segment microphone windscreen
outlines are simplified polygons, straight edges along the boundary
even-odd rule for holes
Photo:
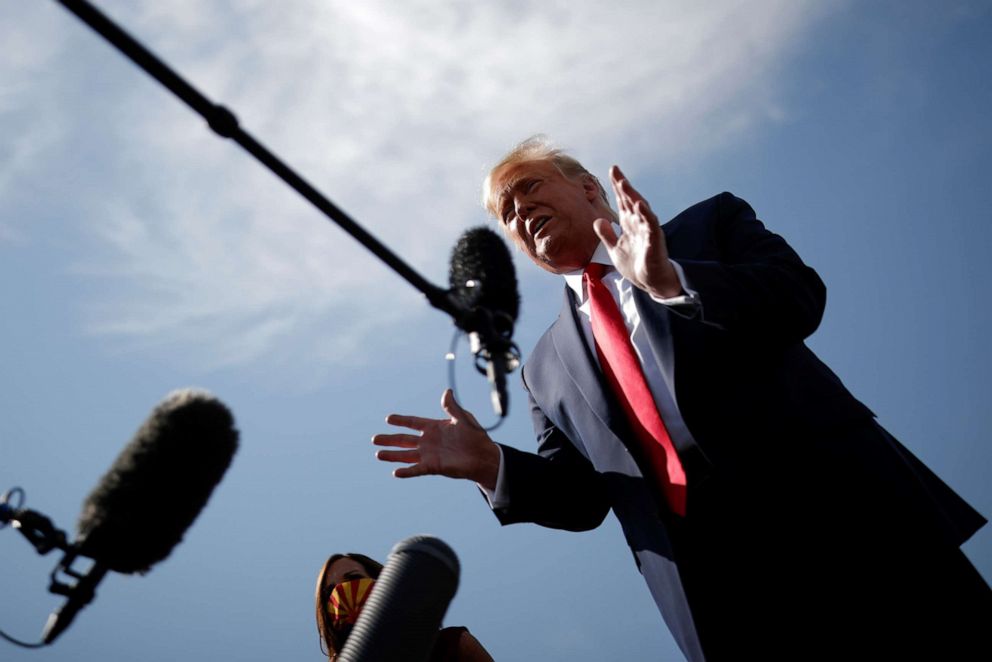
[[[460,567],[454,551],[440,539],[429,536],[413,536],[400,542],[394,547],[337,659],[341,662],[399,661],[410,662],[425,662],[429,659],[445,613],[457,589]]]
[[[238,446],[238,433],[231,413],[225,405],[204,390],[184,389],[172,392],[157,406],[85,501],[77,525],[77,551],[114,571],[125,573],[145,572],[154,564],[166,558],[205,505],[210,495],[225,473]]]
[[[466,308],[484,307],[494,313],[497,331],[507,336],[512,335],[513,326],[519,313],[520,300],[515,272],[509,249],[503,239],[495,232],[484,226],[468,229],[458,240],[452,251],[450,262],[449,279],[451,291],[456,300]]]

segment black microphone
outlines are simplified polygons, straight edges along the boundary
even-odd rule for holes
[[[69,626],[78,611],[92,600],[96,586],[109,570],[127,574],[147,572],[151,566],[167,557],[203,508],[227,469],[238,446],[238,436],[233,417],[227,407],[205,390],[183,389],[171,393],[156,407],[85,501],[77,525],[77,540],[53,574],[53,590],[67,595],[68,599],[61,609],[51,615],[43,633],[44,643],[50,643]],[[78,555],[95,560],[85,577],[69,567]],[[54,576],[60,569],[79,580],[73,587],[55,583]]]
[[[451,254],[449,274],[450,292],[453,299],[465,312],[458,325],[469,333],[470,347],[476,358],[477,369],[486,375],[492,387],[492,401],[495,412],[502,417],[507,413],[506,375],[519,365],[519,351],[512,342],[513,329],[519,310],[520,301],[514,267],[508,248],[501,237],[484,225],[467,230],[458,240]]]
[[[9,492],[3,495],[0,499],[0,529],[4,528],[9,523],[16,520],[17,509],[11,506],[8,501]]]
[[[429,659],[444,615],[457,589],[460,567],[456,554],[446,543],[432,536],[413,536],[396,544],[374,585],[373,589],[337,659],[341,662],[425,662]]]

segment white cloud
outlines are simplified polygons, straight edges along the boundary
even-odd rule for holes
[[[58,101],[52,88],[38,83],[49,79],[59,49],[57,45],[63,38],[63,31],[32,12],[25,12],[24,16],[17,16],[15,3],[4,3],[0,8],[0,44],[3,44],[4,56],[0,60],[0,171],[0,200],[7,200],[16,195],[13,184],[24,173],[32,169],[32,165],[45,158],[46,153],[62,139],[66,122],[56,120],[57,113],[51,110]],[[0,213],[0,243],[26,243],[29,238],[24,226],[26,222],[7,213]]]
[[[782,113],[772,97],[782,59],[823,12],[814,4],[783,0],[760,2],[545,2],[335,1],[134,3],[108,0],[101,5],[214,101],[230,106],[250,132],[429,278],[444,279],[448,250],[461,228],[484,220],[477,202],[484,165],[529,133],[547,132],[597,169],[618,158],[634,170],[663,158],[686,158],[715,149],[751,126]],[[22,144],[0,171],[0,190],[41,154],[53,162],[80,132],[94,131],[91,157],[104,165],[75,194],[90,240],[76,267],[107,285],[107,293],[85,303],[92,331],[143,343],[178,343],[216,363],[260,362],[280,343],[290,343],[300,355],[327,361],[360,360],[362,339],[388,323],[423,310],[422,299],[235,147],[212,136],[200,121],[138,70],[110,63],[120,59],[95,34],[51,28],[53,44],[22,61],[1,65],[16,81],[17,94],[0,96],[3,112],[19,112],[45,101],[49,106],[29,126],[34,152]],[[38,79],[28,74],[38,59],[57,72],[60,58],[75,49],[82,54],[64,74]],[[14,29],[27,53],[33,48],[24,25]],[[76,20],[47,11],[46,23]],[[72,75],[95,76],[89,83],[69,83]],[[78,98],[98,89],[97,98]]]

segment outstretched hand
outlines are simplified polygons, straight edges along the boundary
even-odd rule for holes
[[[438,419],[392,414],[385,419],[388,424],[412,429],[418,433],[377,434],[372,439],[373,445],[402,449],[377,451],[376,458],[382,461],[408,464],[393,471],[394,476],[404,478],[428,475],[436,475],[473,480],[488,489],[494,490],[499,466],[499,449],[471,413],[461,407],[456,401],[451,390],[447,389],[442,395],[441,406],[448,418]]]
[[[618,238],[609,219],[601,218],[595,221],[594,228],[601,241],[605,244],[614,265],[624,277],[637,287],[658,298],[677,297],[682,291],[678,276],[668,257],[667,245],[656,216],[647,201],[633,186],[616,165],[610,169],[610,179],[617,203],[618,221],[623,233]]]

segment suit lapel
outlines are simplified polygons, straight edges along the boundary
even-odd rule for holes
[[[586,342],[580,324],[579,315],[572,291],[566,287],[565,298],[561,312],[551,329],[551,337],[559,361],[563,370],[568,376],[575,391],[575,397],[568,399],[574,402],[583,400],[602,423],[621,440],[625,432],[625,422],[613,399],[605,389],[598,364]]]
[[[648,331],[647,336],[656,361],[660,365],[662,374],[670,392],[675,393],[674,376],[673,344],[671,337],[671,327],[667,312],[662,305],[657,304],[652,301],[647,293],[635,287],[633,291],[634,302],[642,322]]]

